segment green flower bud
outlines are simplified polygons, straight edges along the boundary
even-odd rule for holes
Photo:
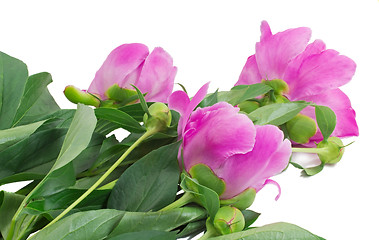
[[[249,188],[247,189],[238,195],[234,197],[233,198],[220,200],[220,204],[222,205],[226,205],[238,208],[239,210],[243,210],[251,206],[255,199],[256,193],[255,189],[251,188]]]
[[[241,231],[244,229],[245,225],[245,220],[243,215],[241,211],[237,208],[228,206],[224,206],[219,209],[214,218],[214,226],[220,234],[224,235],[232,233]]]
[[[70,85],[66,87],[64,91],[64,94],[69,101],[76,104],[81,103],[86,105],[90,105],[95,107],[99,107],[100,105],[100,100],[96,97],[88,92],[82,91],[79,89],[71,85]]]
[[[310,138],[316,134],[317,128],[316,122],[314,120],[307,116],[302,114],[298,114],[298,115],[286,123],[287,132],[288,132],[290,139],[296,142],[296,143],[303,144],[308,143]]]
[[[321,142],[317,145],[317,149],[322,149],[322,151],[318,152],[318,155],[321,161],[326,164],[334,164],[340,161],[342,157],[344,152],[344,148],[343,143],[340,138],[334,137],[329,137],[327,141],[323,141]]]
[[[240,110],[246,113],[250,113],[258,108],[259,108],[259,103],[254,101],[245,101],[239,104],[238,103],[238,107],[240,108]]]
[[[171,111],[170,110],[164,103],[157,102],[153,104],[147,109],[150,115],[146,114],[144,115],[143,120],[145,126],[146,126],[147,130],[155,129],[158,131],[162,131],[166,129],[166,128],[170,126],[172,117],[171,115]]]
[[[278,95],[282,95],[283,93],[287,93],[289,92],[289,88],[287,83],[284,81],[280,79],[276,79],[272,80],[262,80],[262,84],[263,83],[273,88],[274,89],[274,93]]]

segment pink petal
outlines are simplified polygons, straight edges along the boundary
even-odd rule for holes
[[[304,59],[298,68],[290,68],[285,80],[290,83],[290,89],[289,98],[293,100],[304,100],[304,96],[316,95],[326,90],[333,89],[341,86],[350,81],[355,72],[356,64],[348,57],[341,55],[336,51],[329,49],[317,54],[310,55]]]
[[[177,69],[173,65],[173,60],[171,56],[165,51],[161,48],[158,47],[153,50],[150,55],[146,58],[145,63],[142,69],[139,80],[135,84],[141,91],[143,93],[147,93],[146,98],[147,101],[160,102],[167,102],[167,98],[172,92],[175,77]]]
[[[277,187],[278,191],[278,194],[275,198],[276,201],[280,198],[281,194],[281,190],[280,186],[276,181],[269,179],[267,179],[264,184],[263,187],[267,185],[267,184],[271,184]]]
[[[97,72],[94,79],[89,87],[88,92],[99,95],[103,99],[105,98],[104,94],[107,89],[112,85],[117,84],[121,87],[124,87],[125,81],[127,81],[132,84],[135,83],[139,76],[143,63],[145,59],[149,53],[148,49],[145,45],[137,43],[131,44],[125,44],[118,47],[111,52],[106,59],[103,64]]]
[[[356,115],[354,110],[351,105],[350,101],[347,95],[343,93],[340,89],[334,89],[325,92],[321,94],[310,96],[304,97],[303,100],[312,102],[316,104],[330,107],[335,113],[337,118],[336,128],[335,129],[331,136],[342,137],[358,136],[359,132],[355,117]],[[301,113],[311,117],[316,120],[314,111],[314,107],[308,107],[301,112]],[[323,138],[321,133],[318,129],[316,135],[311,138],[309,142],[320,142]]]
[[[183,156],[186,169],[188,170],[194,165],[201,163],[208,165],[213,170],[219,168],[225,163],[225,159],[235,154],[250,152],[254,145],[255,135],[255,129],[251,120],[245,115],[237,113],[240,110],[225,102],[219,102],[212,106],[198,109],[192,113],[191,117],[186,126],[183,136]]]
[[[262,77],[259,72],[258,66],[256,60],[255,55],[253,55],[248,58],[246,63],[241,73],[238,82],[234,85],[248,85],[252,84],[259,83],[262,81]]]
[[[267,21],[263,21],[262,20],[260,29],[261,31],[261,36],[260,41],[263,41],[271,37],[272,35],[272,33],[269,25]]]
[[[169,96],[168,100],[168,104],[169,108],[174,110],[178,112],[182,115],[184,114],[190,102],[190,100],[186,92],[182,91],[175,91]]]
[[[296,77],[301,66],[304,60],[313,55],[318,54],[325,50],[326,46],[324,42],[320,40],[315,40],[315,41],[307,46],[306,49],[292,60],[289,63],[284,76],[283,80],[286,81],[290,88],[295,88],[297,83],[297,77]]]
[[[187,107],[185,112],[182,115],[179,122],[178,127],[178,133],[183,133],[185,126],[187,123],[190,116],[199,103],[203,100],[207,93],[210,82],[208,82],[201,87],[191,100]]]
[[[284,73],[289,61],[303,51],[307,45],[311,35],[311,31],[309,28],[301,27],[302,28],[289,29],[283,32],[280,32],[274,35],[270,36],[267,23],[263,22],[261,27],[262,33],[262,40],[256,44],[256,59],[260,74],[264,79],[272,80],[273,79],[283,79]]]
[[[215,173],[225,181],[227,186],[225,191],[221,196],[224,200],[233,197],[248,188],[254,188],[257,192],[263,187],[266,180],[267,179],[283,171],[287,167],[291,153],[291,143],[287,140],[283,141],[283,133],[276,126],[268,125],[256,126],[256,135],[255,144],[253,150],[245,154],[237,154],[228,158],[223,167],[215,170]]]

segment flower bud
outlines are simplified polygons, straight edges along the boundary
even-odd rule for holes
[[[239,104],[238,105],[239,109],[240,107],[240,111],[247,113],[250,113],[258,108],[259,108],[259,103],[254,101],[245,101],[243,102]]]
[[[288,132],[290,139],[297,143],[302,144],[308,143],[310,138],[314,136],[316,134],[317,128],[316,122],[314,120],[307,116],[302,114],[299,114],[286,123],[287,132]]]
[[[318,144],[316,148],[321,149],[324,151],[318,153],[318,155],[320,159],[323,163],[330,164],[334,164],[340,161],[344,152],[343,143],[338,137],[329,137],[327,141],[323,141]]]
[[[146,112],[143,118],[143,121],[148,131],[149,130],[154,129],[158,131],[160,131],[164,130],[168,127],[170,126],[172,117],[171,114],[170,109],[163,103],[157,102],[153,104],[148,108],[149,116]]]
[[[272,80],[262,80],[262,84],[263,83],[273,88],[275,94],[282,95],[283,93],[287,93],[289,92],[289,88],[288,84],[284,81],[280,79],[276,79]]]
[[[71,85],[70,85],[66,87],[64,91],[64,94],[69,101],[76,104],[80,103],[97,107],[101,106],[100,105],[100,100],[93,95],[85,91],[81,91],[81,90]]]
[[[215,216],[214,221],[214,226],[220,234],[224,235],[232,233],[241,231],[244,229],[245,225],[245,220],[243,215],[241,211],[237,208],[228,206],[224,206],[219,209]]]

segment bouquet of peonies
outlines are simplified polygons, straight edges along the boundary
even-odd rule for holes
[[[338,88],[351,80],[357,65],[350,59],[329,48],[320,40],[309,43],[311,32],[309,28],[294,28],[273,35],[266,21],[261,24],[261,39],[256,45],[256,54],[249,57],[236,84],[231,90],[208,93],[208,83],[204,84],[191,99],[184,90],[172,92],[177,70],[170,55],[161,48],[156,48],[150,53],[144,44],[123,44],[112,51],[96,74],[87,91],[68,85],[63,92],[69,101],[77,104],[77,109],[60,109],[47,89],[47,85],[52,82],[51,74],[45,72],[29,76],[26,66],[22,61],[0,52],[0,185],[20,181],[30,180],[29,184],[16,192],[0,192],[0,239],[8,240],[25,239],[67,239],[71,240],[118,239],[173,239],[193,237],[204,231],[200,239],[323,239],[295,225],[283,222],[257,227],[253,224],[260,214],[249,209],[259,191],[267,184],[274,184],[278,189],[277,200],[281,193],[279,184],[270,178],[293,166],[302,170],[303,174],[310,176],[317,174],[327,165],[339,163],[345,147],[340,138],[359,135],[354,113],[348,97]],[[291,156],[298,152],[318,154],[319,166],[307,167],[291,161]],[[120,141],[111,132],[120,128],[130,132],[126,138]]]

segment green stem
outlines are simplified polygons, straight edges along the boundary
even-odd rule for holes
[[[46,224],[45,228],[50,226],[59,220],[69,212],[83,200],[91,193],[109,176],[125,158],[129,155],[132,150],[140,144],[143,140],[157,132],[156,130],[150,130],[145,133],[131,146],[125,152],[104,174],[101,178],[100,178],[80,197],[67,208],[47,225]]]
[[[292,152],[296,152],[309,153],[317,153],[315,154],[323,153],[324,151],[324,149],[322,148],[292,148]]]
[[[32,217],[31,217],[29,221],[26,225],[27,226],[23,228],[25,229],[21,232],[20,236],[22,236],[18,239],[25,239],[23,238],[28,236],[31,231],[31,229],[29,229],[32,224],[34,221],[34,219],[35,221],[37,217],[36,215]]]
[[[210,218],[208,218],[206,222],[206,231],[203,236],[199,238],[199,240],[203,240],[213,237],[218,236],[220,235],[215,228],[213,224],[210,220]]]
[[[94,170],[92,170],[90,169],[77,175],[77,178],[92,177],[98,175],[107,171],[108,169],[108,167],[104,167]],[[129,160],[131,161],[124,162],[119,165],[118,168],[120,167],[124,167],[128,165],[130,165],[137,161],[138,160]]]
[[[204,240],[214,236],[214,233],[210,231],[207,230],[199,239],[200,240]]]
[[[20,206],[14,215],[11,221],[11,223],[6,240],[12,240],[13,238],[13,237],[15,230],[16,220],[19,215],[21,212],[25,203],[24,204],[26,197],[21,204],[20,205]]]
[[[194,197],[193,194],[189,193],[190,192],[185,192],[184,195],[169,205],[165,207],[158,211],[161,212],[169,210],[178,208],[183,206],[194,201]]]

